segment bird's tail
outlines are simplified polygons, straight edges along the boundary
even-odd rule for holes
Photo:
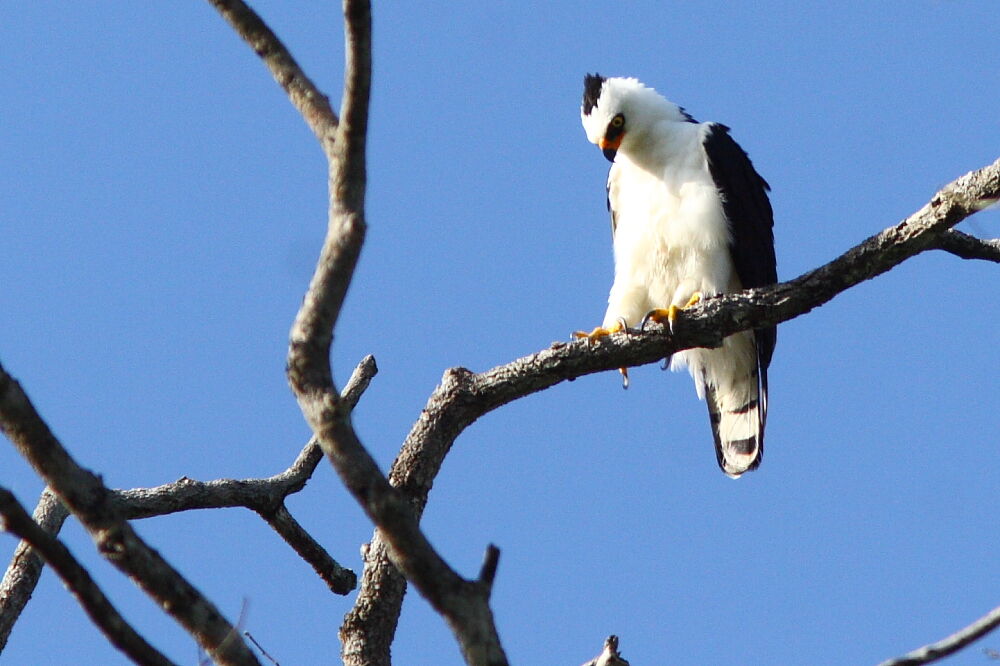
[[[762,377],[756,364],[752,372],[720,385],[705,384],[704,391],[714,438],[718,464],[724,473],[733,478],[737,478],[746,472],[757,468],[762,460],[767,407],[766,373]]]

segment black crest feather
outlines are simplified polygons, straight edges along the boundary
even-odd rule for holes
[[[598,102],[605,79],[597,73],[584,75],[584,91],[582,105],[583,111],[585,115],[589,115]]]

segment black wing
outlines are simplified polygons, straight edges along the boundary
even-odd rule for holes
[[[747,154],[730,136],[728,126],[710,122],[703,144],[711,174],[722,196],[724,213],[727,219],[732,237],[730,251],[739,278],[744,289],[773,284],[777,281],[773,234],[773,211],[766,192],[770,190],[769,185],[755,170]],[[755,330],[763,384],[766,388],[766,370],[769,365],[776,342],[776,327]]]

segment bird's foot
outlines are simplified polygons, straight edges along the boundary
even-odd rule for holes
[[[577,339],[586,339],[590,344],[603,338],[621,332],[627,332],[628,330],[624,319],[620,318],[616,323],[609,328],[599,326],[595,328],[589,333],[582,331],[577,331],[573,332],[572,336]]]
[[[588,333],[584,331],[576,331],[572,334],[575,339],[586,339],[588,344],[614,334],[622,332],[628,334],[628,329],[624,318],[619,318],[617,322],[609,328],[601,327],[597,327]],[[628,368],[623,367],[618,369],[622,377],[622,383],[623,389],[627,389],[629,386]]]
[[[640,330],[644,330],[647,323],[651,320],[660,323],[666,320],[670,332],[674,333],[674,325],[679,312],[688,309],[701,301],[703,295],[699,292],[695,292],[685,305],[679,307],[675,305],[671,305],[665,309],[654,309],[647,313],[643,318],[640,324]]]

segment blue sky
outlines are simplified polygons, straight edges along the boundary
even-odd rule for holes
[[[873,663],[941,637],[1000,604],[996,519],[1000,279],[997,266],[930,252],[782,327],[772,367],[767,456],[760,470],[733,483],[716,468],[707,416],[687,376],[638,368],[626,393],[613,372],[564,384],[485,416],[458,440],[433,488],[423,526],[453,567],[474,576],[488,542],[503,549],[493,605],[508,656],[517,664],[578,664],[595,655],[610,632],[632,664]],[[388,3],[376,5],[367,243],[335,337],[334,366],[341,383],[364,354],[375,354],[381,371],[356,411],[355,426],[385,469],[445,368],[460,365],[481,372],[600,322],[613,269],[603,187],[608,165],[578,124],[583,73],[638,76],[700,119],[726,123],[773,187],[779,278],[792,279],[921,207],[939,186],[1000,156],[1000,21],[995,0],[804,3],[765,0],[755,3],[481,3]],[[79,460],[116,488],[155,485],[177,479],[266,476],[286,468],[309,435],[283,375],[287,335],[324,234],[325,164],[313,137],[261,64],[206,3],[38,2],[0,5],[0,157],[5,169],[0,185],[0,362],[20,380],[57,435]],[[142,521],[136,528],[234,620],[248,599],[243,625],[283,664],[335,663],[336,629],[354,599],[334,596],[266,525],[247,510],[221,510]],[[3,655],[3,663],[123,663],[52,574],[47,572]],[[341,20],[331,2],[254,2],[317,83],[338,101],[342,79]],[[325,465],[289,507],[339,561],[357,570],[371,526]],[[101,558],[72,521],[61,535],[135,625],[175,661],[195,664],[195,644]],[[396,664],[461,664],[450,631],[417,594],[409,594],[393,651]],[[43,486],[10,446],[0,448],[0,481],[31,507]],[[959,227],[979,236],[1000,237],[1000,214],[991,209]],[[981,646],[1000,649],[995,635],[949,663],[984,664]],[[15,540],[2,537],[0,553],[5,564]]]

